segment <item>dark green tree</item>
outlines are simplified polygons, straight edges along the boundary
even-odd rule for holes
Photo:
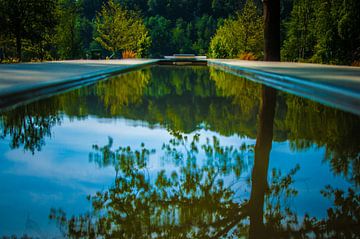
[[[149,50],[151,58],[152,57],[159,57],[163,55],[169,55],[174,53],[173,47],[170,40],[172,37],[171,30],[172,32],[172,26],[171,21],[162,16],[158,15],[154,16],[153,16],[146,19],[145,24],[148,29],[150,29],[150,35],[152,40],[153,38],[151,46]]]
[[[208,52],[208,50],[211,38],[214,34],[216,30],[217,24],[216,25],[216,20],[213,16],[203,15],[195,21],[195,27],[194,29],[196,37],[192,47],[197,53],[198,54],[202,55],[206,55]]]
[[[346,1],[318,0],[316,7],[317,7],[316,16],[316,23],[317,43],[315,47],[315,53],[313,59],[314,62],[341,64],[349,64],[360,59],[359,53],[360,43],[360,32],[358,27],[360,23],[360,20],[358,10],[360,6],[358,1]]]
[[[16,43],[16,55],[19,60],[22,60],[22,55],[23,41],[28,40],[33,45],[43,46],[45,41],[49,40],[47,36],[51,35],[56,23],[55,11],[56,7],[56,0],[44,0],[40,1],[34,0],[1,0],[0,2],[1,22],[1,34],[8,34],[9,38],[14,38]]]
[[[192,23],[188,23],[183,20],[183,19],[180,18],[176,20],[176,24],[174,28],[172,30],[172,36],[171,38],[172,44],[178,53],[193,53],[191,40],[192,38],[192,30],[193,26]]]
[[[293,61],[302,61],[310,59],[314,53],[314,47],[316,43],[315,32],[315,10],[314,6],[313,1],[305,0],[297,0],[294,4],[290,20],[287,24],[287,35],[282,50],[282,56],[284,60]]]
[[[56,31],[55,40],[57,48],[57,52],[61,59],[72,59],[79,58],[82,52],[80,29],[81,29],[80,7],[77,1],[73,0],[60,0],[58,6],[58,24],[56,27]]]

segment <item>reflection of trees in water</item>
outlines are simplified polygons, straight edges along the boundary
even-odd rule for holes
[[[273,89],[263,85],[261,92],[262,96],[259,114],[259,119],[255,149],[255,156],[254,165],[252,173],[252,187],[249,206],[250,224],[250,229],[249,234],[250,238],[261,238],[265,237],[265,233],[263,221],[263,211],[265,196],[268,185],[267,181],[268,177],[268,168],[273,137],[273,125],[275,113],[276,101],[276,91]]]
[[[130,105],[139,104],[142,100],[144,92],[150,80],[150,74],[149,70],[141,70],[117,76],[106,81],[99,82],[96,87],[96,93],[105,106],[109,111],[111,115],[115,115],[124,107]]]
[[[288,139],[290,139],[291,147],[296,150],[302,150],[314,147],[314,143],[318,147],[325,147],[326,151],[325,157],[330,163],[332,169],[335,174],[341,174],[358,184],[360,183],[360,121],[359,117],[342,111],[326,107],[317,103],[290,95],[287,95],[287,112],[285,122],[285,127],[289,129]]]
[[[26,114],[30,114],[28,108],[32,109],[31,114],[41,114],[44,118],[56,116],[62,112],[71,118],[75,117],[81,119],[93,114],[99,117],[124,117],[130,119],[147,121],[150,126],[159,124],[173,130],[189,133],[197,129],[200,125],[224,135],[231,135],[236,134],[256,139],[256,127],[260,98],[260,85],[213,68],[193,67],[162,67],[148,68],[118,76],[91,86],[78,89],[35,103],[6,112],[16,118],[20,118]],[[359,147],[359,117],[333,109],[324,106],[298,97],[279,93],[277,99],[277,108],[274,123],[274,141],[280,141],[289,140],[293,148],[297,150],[310,148],[315,142],[319,147],[326,146],[328,158],[332,158],[334,162],[333,167],[335,171],[343,172],[352,170],[339,168],[340,162],[358,157]],[[3,125],[24,125],[2,118]],[[11,134],[6,130],[5,135]],[[36,123],[33,127],[39,127]],[[20,137],[26,137],[23,133]]]
[[[217,91],[219,95],[232,98],[232,103],[240,107],[243,113],[243,117],[245,117],[257,114],[260,100],[260,84],[256,84],[244,78],[241,78],[218,69],[210,67],[210,73],[211,79],[216,82]]]
[[[74,90],[61,95],[54,96],[60,98],[62,108],[60,109],[65,112],[70,118],[76,117],[77,118],[82,118],[91,115],[95,115],[99,117],[112,117],[121,116],[120,112],[122,112],[126,106],[140,104],[143,100],[143,94],[150,80],[150,70],[148,68],[119,75],[103,81],[99,82],[94,85]]]
[[[165,238],[200,238],[227,237],[231,235],[235,237],[243,236],[257,238],[264,234],[269,238],[305,238],[313,233],[320,237],[334,237],[331,235],[359,235],[357,229],[359,217],[359,195],[352,191],[348,194],[342,194],[337,190],[329,189],[324,190],[324,195],[330,197],[336,197],[334,207],[328,210],[328,218],[320,219],[308,216],[299,223],[296,213],[289,206],[290,199],[298,193],[292,186],[295,173],[299,170],[298,166],[285,175],[274,169],[271,174],[269,184],[265,189],[263,207],[258,207],[264,212],[260,222],[263,226],[257,234],[249,234],[253,225],[259,222],[252,221],[252,195],[248,201],[246,197],[238,198],[236,191],[246,186],[246,181],[236,185],[227,183],[222,179],[227,175],[233,175],[240,183],[242,173],[247,167],[243,159],[248,153],[252,154],[253,147],[244,145],[239,147],[227,146],[223,147],[217,138],[209,139],[203,145],[199,141],[200,135],[196,135],[189,141],[185,136],[177,135],[163,146],[163,160],[178,166],[173,172],[161,170],[154,175],[149,173],[148,168],[149,159],[154,152],[143,145],[137,149],[125,147],[114,148],[111,140],[104,147],[94,146],[94,150],[90,155],[90,159],[100,167],[112,166],[116,168],[117,175],[112,186],[107,190],[99,192],[89,197],[93,210],[90,214],[67,217],[64,211],[53,209],[50,214],[50,218],[58,223],[65,236],[76,238],[82,237],[129,238],[147,238],[151,236]],[[252,174],[252,193],[257,186],[261,192],[262,187],[253,183],[266,175]]]
[[[56,220],[66,236],[72,237],[81,236],[86,237],[90,235],[114,238],[148,238],[151,234],[155,237],[176,238],[206,238],[233,233],[234,228],[240,229],[235,234],[243,234],[248,228],[245,218],[248,214],[248,201],[236,197],[236,191],[246,186],[244,181],[243,186],[227,185],[223,178],[228,175],[233,175],[238,182],[242,173],[247,167],[244,160],[247,154],[252,154],[253,149],[252,145],[230,146],[222,146],[217,138],[207,139],[205,143],[200,143],[200,136],[196,134],[191,140],[179,134],[175,134],[175,137],[163,146],[163,160],[176,165],[177,169],[172,172],[159,171],[153,179],[148,172],[147,166],[153,150],[147,149],[143,145],[138,149],[132,149],[128,147],[120,147],[113,150],[111,138],[108,144],[102,147],[94,146],[94,152],[90,154],[90,160],[94,162],[101,167],[112,165],[116,170],[117,174],[114,185],[105,191],[97,193],[90,198],[94,210],[93,214],[76,216],[68,219],[62,210],[52,210],[50,218]],[[273,187],[279,197],[285,177],[275,174]]]
[[[170,159],[178,168],[170,174],[164,170],[157,173],[154,180],[146,170],[149,158],[153,151],[146,149],[143,144],[139,150],[133,150],[129,147],[121,147],[112,151],[112,139],[105,147],[93,146],[95,152],[90,154],[90,160],[102,167],[112,165],[116,170],[115,184],[107,190],[91,197],[93,214],[75,216],[69,219],[62,210],[52,210],[49,217],[56,221],[67,237],[109,237],[144,238],[150,237],[173,238],[215,238],[232,236],[236,237],[247,236],[251,238],[303,238],[314,235],[320,238],[354,238],[359,236],[358,226],[360,217],[359,196],[352,188],[347,194],[329,187],[322,192],[325,197],[334,197],[334,207],[329,209],[326,219],[319,219],[306,215],[300,223],[295,212],[287,205],[286,201],[297,194],[296,189],[292,188],[293,178],[299,167],[295,167],[289,174],[282,177],[280,171],[273,170],[272,179],[268,184],[268,166],[273,134],[273,124],[275,115],[276,97],[275,90],[263,86],[260,108],[258,130],[253,171],[251,178],[251,192],[250,199],[236,199],[235,195],[238,188],[227,184],[223,180],[226,175],[233,174],[238,180],[245,166],[242,156],[253,148],[245,145],[239,148],[221,146],[218,138],[201,145],[197,133],[189,143],[188,138],[178,133],[174,133],[175,137],[162,147],[166,161]]]
[[[170,68],[165,66],[161,67],[148,68],[118,76],[91,86],[82,88],[17,108],[1,114],[0,125],[2,138],[10,136],[10,148],[17,148],[21,147],[32,152],[40,150],[45,143],[45,138],[51,136],[51,128],[60,122],[62,111],[70,118],[75,117],[79,119],[85,118],[90,115],[95,115],[99,117],[124,117],[130,119],[147,121],[150,126],[160,124],[171,130],[187,133],[193,132],[201,126],[224,135],[236,135],[256,138],[257,130],[256,125],[261,98],[260,91],[261,86],[213,68],[193,67],[180,67]],[[358,136],[360,132],[359,117],[306,100],[295,96],[279,93],[277,97],[277,106],[274,121],[274,141],[280,141],[289,140],[291,147],[295,150],[307,149],[314,146],[326,148],[326,158],[329,162],[334,173],[344,175],[350,180],[359,183],[360,179],[360,140]]]
[[[51,129],[55,124],[60,124],[61,118],[58,112],[59,102],[57,98],[50,98],[52,99],[43,100],[0,114],[0,127],[1,131],[0,135],[0,139],[5,139],[5,137],[10,136],[10,148],[16,148],[23,147],[24,149],[34,153],[36,151],[40,151],[45,144],[45,137],[51,137]]]

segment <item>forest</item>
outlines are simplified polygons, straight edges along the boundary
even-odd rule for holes
[[[33,61],[67,59],[82,59],[145,57],[160,57],[177,53],[189,53],[216,58],[234,58],[252,60],[263,60],[263,29],[262,0],[102,0],[0,0],[0,49],[3,63],[22,61]],[[281,56],[283,61],[295,61],[334,64],[360,65],[360,2],[356,0],[281,0]]]

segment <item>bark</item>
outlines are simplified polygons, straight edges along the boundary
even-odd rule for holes
[[[263,0],[264,18],[264,61],[280,61],[280,0]]]
[[[21,38],[20,34],[17,34],[16,37],[16,51],[17,57],[19,60],[20,62],[22,59],[22,45]]]

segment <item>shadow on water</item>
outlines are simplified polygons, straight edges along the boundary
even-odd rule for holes
[[[285,94],[265,86],[258,85],[217,70],[193,67],[177,68],[156,67],[127,74],[105,81],[15,109],[1,115],[2,138],[9,138],[11,148],[21,148],[34,154],[44,147],[46,138],[51,136],[51,127],[60,124],[64,116],[73,119],[84,120],[89,116],[104,118],[124,118],[144,121],[151,127],[166,127],[173,137],[169,142],[165,142],[160,153],[141,144],[136,150],[126,146],[115,147],[111,138],[106,146],[94,145],[88,160],[100,167],[113,167],[115,171],[114,183],[108,188],[88,197],[93,209],[87,213],[68,217],[63,209],[52,209],[49,216],[51,220],[56,222],[64,236],[72,238],[158,238],[238,238],[242,237],[255,238],[360,238],[360,196],[358,188],[360,181],[360,146],[358,137],[360,132],[359,117],[290,95]],[[326,147],[324,162],[329,163],[334,174],[345,178],[352,186],[345,190],[326,186],[320,193],[333,204],[323,219],[308,215],[299,215],[289,202],[296,197],[298,192],[294,186],[295,175],[301,169],[298,164],[285,175],[279,168],[269,171],[270,153],[273,142],[288,141],[294,153],[314,147]],[[222,146],[219,138],[203,139],[200,134],[186,135],[201,128],[214,131],[226,136],[233,135],[257,139],[255,145],[245,144],[240,147]],[[151,172],[148,165],[152,157],[159,157],[159,153],[164,164],[171,162],[176,168],[172,171]],[[242,173],[252,166],[252,174],[245,180]],[[253,164],[246,163],[245,157],[254,157]]]

